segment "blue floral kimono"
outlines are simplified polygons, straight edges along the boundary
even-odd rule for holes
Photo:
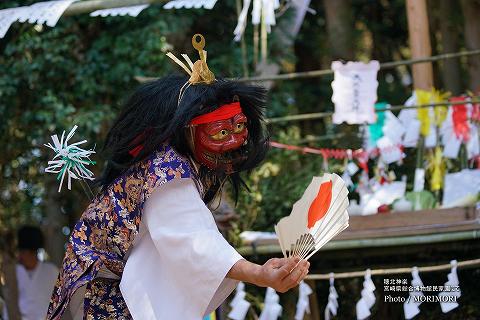
[[[75,291],[79,288],[86,285],[84,304],[84,319],[131,319],[130,314],[119,288],[119,280],[97,277],[98,271],[106,269],[121,278],[125,263],[125,257],[138,233],[144,205],[146,201],[156,187],[178,178],[193,178],[193,173],[188,160],[177,154],[173,148],[168,145],[163,145],[159,150],[143,161],[133,166],[111,184],[105,192],[99,194],[87,208],[74,228],[70,237],[62,267],[53,293],[47,315],[47,319],[60,319],[65,311]]]

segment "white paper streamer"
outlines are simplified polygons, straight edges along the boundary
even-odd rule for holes
[[[253,0],[252,17],[252,24],[255,25],[259,25],[261,21],[261,20],[262,0]]]
[[[324,318],[326,320],[330,320],[331,316],[335,316],[337,315],[338,307],[338,294],[334,286],[334,274],[330,272],[330,285],[329,289],[328,302],[326,308],[325,307]]]
[[[90,12],[90,16],[94,17],[99,16],[103,17],[110,16],[123,16],[128,15],[134,17],[139,16],[140,12],[149,7],[149,4],[143,4],[145,5],[140,5],[124,7],[98,10],[91,13]]]
[[[470,138],[467,143],[467,153],[468,159],[471,159],[476,156],[480,154],[480,143],[478,133],[478,129],[477,125],[471,122],[470,123]]]
[[[65,10],[76,0],[58,0],[54,1],[39,2],[34,4],[29,7],[28,14],[26,10],[22,10],[22,15],[18,21],[20,22],[24,22],[28,20],[29,23],[44,24],[51,27],[55,26]]]
[[[217,1],[218,0],[174,0],[167,3],[162,7],[165,9],[177,9],[184,8],[189,9],[193,8],[198,9],[200,8],[211,9],[213,8]]]
[[[458,290],[450,291],[443,291],[439,293],[440,301],[441,308],[443,313],[447,313],[452,310],[458,307],[460,305],[456,301],[460,298],[461,292],[458,287]],[[449,286],[450,288],[459,286],[459,282],[457,274],[457,261],[452,259],[451,264],[451,270],[448,276],[448,281],[444,284],[444,288]]]
[[[404,303],[404,309],[405,319],[411,319],[417,315],[420,311],[419,307],[422,302],[420,299],[414,299],[419,297],[424,296],[423,292],[420,290],[423,284],[419,276],[419,272],[417,267],[412,267],[412,278],[411,285],[414,290],[409,292],[409,297]]]
[[[40,2],[27,6],[0,10],[0,38],[3,38],[11,25],[12,24],[17,21],[22,22],[26,22],[38,24],[46,24],[47,26],[54,27],[65,10],[69,7],[71,3],[75,2],[77,0],[58,0],[54,1]]]
[[[415,192],[419,192],[424,190],[425,178],[425,169],[421,168],[417,168],[415,169],[414,180],[414,186],[413,191]],[[417,210],[419,209],[415,209],[413,210]],[[416,208],[416,206],[413,207]]]
[[[417,109],[404,109],[399,112],[398,118],[402,123],[406,131],[406,132],[403,138],[403,145],[406,147],[416,147],[420,136],[420,130],[421,124],[417,117]],[[405,106],[412,106],[416,104],[416,96],[414,92],[413,95],[405,102]]]
[[[237,25],[234,31],[234,36],[235,34],[234,40],[238,42],[239,41],[241,40],[243,34],[247,24],[248,9],[249,9],[251,2],[251,0],[244,0],[242,9],[239,15]]]
[[[373,60],[368,63],[358,62],[349,62],[345,64],[339,61],[332,62],[332,68],[334,72],[334,80],[331,85],[333,90],[332,101],[335,105],[335,112],[333,116],[333,123],[339,124],[345,121],[350,124],[355,124],[374,123],[376,119],[374,105],[377,99],[377,89],[378,85],[377,74],[380,62]]]
[[[96,152],[93,150],[85,150],[80,148],[79,145],[86,143],[88,140],[83,140],[69,145],[68,142],[73,136],[78,126],[75,125],[65,138],[65,132],[64,130],[60,140],[56,134],[51,136],[53,143],[43,144],[47,147],[55,151],[56,154],[52,160],[47,162],[49,166],[45,169],[46,173],[57,173],[57,178],[60,182],[58,192],[60,192],[62,187],[65,176],[68,176],[68,189],[71,190],[71,179],[83,179],[94,180],[93,173],[85,167],[95,163],[90,160],[90,156]]]
[[[271,29],[271,26],[276,25],[275,10],[279,8],[280,6],[279,0],[253,0],[252,10],[251,12],[253,25],[259,25],[262,21],[262,15],[263,15],[265,24],[267,28],[267,32],[270,33]],[[244,0],[242,10],[238,18],[237,26],[234,31],[234,41],[240,41],[246,27],[248,10],[250,6],[251,0]]]
[[[444,157],[452,159],[456,159],[458,156],[462,141],[455,134],[453,130],[453,124],[450,119],[451,112],[449,112],[449,115],[442,126],[441,130],[442,138],[442,142],[444,146],[443,153]]]
[[[361,292],[361,296],[360,300],[356,303],[356,310],[357,320],[361,320],[365,319],[371,315],[370,309],[372,308],[375,303],[376,298],[374,292],[376,288],[371,278],[371,273],[370,269],[367,269],[366,272],[363,284],[363,288]]]
[[[384,136],[378,140],[377,143],[381,157],[381,159],[384,163],[389,164],[397,162],[404,158],[404,154],[397,143],[391,140],[392,139],[388,136]]]
[[[445,177],[442,208],[449,208],[474,204],[477,200],[477,195],[480,191],[480,169],[465,169],[458,172],[446,174]]]
[[[17,8],[13,8],[0,10],[0,38],[3,38],[12,24],[16,21],[17,21],[22,11],[29,7],[19,7]]]
[[[259,320],[276,320],[281,316],[282,312],[282,307],[279,303],[279,297],[274,289],[270,288],[267,288],[264,304],[264,307],[259,317]]]
[[[236,293],[229,305],[233,308],[232,309],[228,315],[228,318],[234,320],[244,320],[246,316],[250,306],[249,302],[245,300],[246,293],[244,290],[245,286],[243,282],[241,282],[237,285],[236,292]]]
[[[301,281],[299,285],[299,296],[296,307],[295,320],[303,320],[304,318],[305,313],[310,314],[310,312],[309,295],[313,293],[312,289],[303,281]]]
[[[390,111],[385,111],[385,121],[384,125],[382,129],[384,136],[386,136],[390,138],[390,140],[396,144],[401,144],[402,140],[402,136],[404,135],[406,131],[401,121]]]

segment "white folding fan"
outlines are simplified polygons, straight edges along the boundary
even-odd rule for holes
[[[303,259],[307,260],[332,238],[348,227],[349,216],[347,210],[349,204],[348,199],[348,191],[344,182],[337,174],[325,174],[321,177],[313,177],[312,181],[305,191],[302,197],[294,204],[290,215],[281,219],[275,227],[275,229],[284,257],[289,257],[298,256]]]

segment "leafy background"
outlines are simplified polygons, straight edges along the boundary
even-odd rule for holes
[[[48,247],[52,260],[58,263],[63,255],[63,246],[72,226],[85,207],[88,201],[79,185],[75,183],[72,192],[57,193],[57,182],[54,177],[45,175],[43,171],[51,154],[43,145],[49,141],[51,135],[78,125],[77,137],[88,139],[90,147],[100,149],[109,126],[123,101],[138,84],[134,76],[160,76],[179,71],[164,55],[170,50],[195,56],[190,44],[191,34],[202,33],[206,36],[210,68],[223,77],[241,77],[243,72],[241,46],[233,41],[232,33],[236,24],[236,7],[234,1],[218,1],[214,10],[163,10],[160,5],[153,5],[136,18],[126,17],[93,18],[85,14],[61,19],[55,28],[15,23],[0,44],[0,142],[2,150],[0,157],[0,243],[3,249],[11,245],[11,232],[24,223],[39,224],[46,230]],[[242,193],[236,210],[240,217],[230,238],[238,245],[238,233],[246,229],[271,231],[275,222],[290,211],[292,203],[298,198],[313,175],[321,174],[325,165],[320,157],[273,149],[264,164],[245,177],[251,189],[250,193]],[[389,61],[410,57],[404,0],[385,1],[353,0],[348,2],[354,22],[351,32],[353,59],[375,59]],[[307,15],[293,47],[283,48],[274,28],[269,40],[269,61],[279,64],[284,72],[329,68],[331,59],[337,58],[334,44],[328,38],[324,7],[321,1],[312,1],[311,7],[318,13]],[[270,93],[266,117],[276,117],[291,114],[334,110],[331,101],[331,77],[276,82]],[[359,148],[361,140],[357,126],[333,126],[329,119],[318,121],[269,125],[272,140],[285,143],[340,148]],[[386,70],[379,73],[379,100],[399,105],[410,95],[411,87],[401,81],[409,76],[409,68],[398,70]],[[252,40],[253,32],[250,25],[246,31],[247,63],[250,75],[254,73]],[[0,8],[16,7],[36,1],[6,1],[0,2]],[[433,53],[441,52],[437,34],[434,30],[432,34]],[[94,169],[97,176],[103,167],[102,153],[94,156],[98,164]],[[329,170],[340,170],[345,163],[332,161],[328,163]],[[292,18],[288,12],[278,19],[288,26]],[[414,162],[407,162],[402,170],[413,172]],[[253,290],[252,300],[259,301],[263,293]],[[441,89],[444,84],[436,72],[435,85]],[[439,10],[432,1],[430,7],[433,17]],[[467,86],[467,77],[461,77],[462,89]],[[466,73],[466,63],[461,63],[461,72]],[[349,292],[350,284],[341,290]],[[464,46],[461,35],[458,44]],[[438,25],[438,18],[431,23]],[[463,23],[460,14],[458,24]]]

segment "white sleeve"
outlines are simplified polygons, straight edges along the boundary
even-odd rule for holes
[[[159,319],[175,319],[196,320],[211,312],[233,291],[237,282],[226,277],[227,273],[236,262],[243,258],[228,243],[219,232],[211,213],[205,205],[191,179],[177,179],[158,188],[150,197],[145,204],[141,227],[146,229],[135,244],[127,260],[120,284],[121,291],[133,318],[142,320]]]

